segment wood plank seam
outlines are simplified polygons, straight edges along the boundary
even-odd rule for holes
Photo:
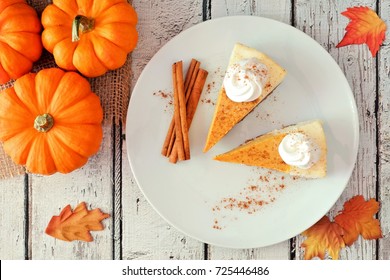
[[[32,250],[30,220],[31,222],[30,216],[31,212],[30,205],[30,197],[29,176],[26,172],[24,175],[24,226],[23,224],[24,230],[24,259],[29,261],[32,257]]]
[[[203,0],[202,5],[202,20],[205,21],[211,19],[211,0]],[[209,245],[206,243],[204,243],[203,250],[204,251],[203,258],[204,260],[208,260],[209,258]]]
[[[379,56],[379,52],[375,59],[376,63],[375,72],[376,70],[375,76],[376,74],[375,81],[375,109],[374,111],[377,129],[376,130],[375,140],[376,142],[376,164],[375,169],[376,167],[375,195],[375,199],[379,202],[380,194],[380,170],[379,166],[380,158],[380,128],[379,105],[379,64],[380,64],[378,56]],[[378,260],[379,258],[379,239],[375,239],[375,259]],[[379,0],[376,4],[377,10],[378,15],[379,13]],[[375,216],[379,221],[379,212]]]
[[[122,143],[123,145],[122,136],[122,122],[118,126],[113,124],[112,131],[112,140],[113,138],[112,153],[113,167],[112,174],[113,182],[112,180],[113,188],[113,210],[112,214],[113,224],[113,259],[117,260],[121,260],[123,258],[122,251]]]
[[[380,160],[379,149],[380,134],[379,127],[380,129],[379,122],[380,124],[379,115],[379,59],[378,59],[380,48],[378,54],[375,58],[375,98],[374,111],[376,126],[375,136],[376,150],[376,161],[375,170],[376,174],[375,183],[375,199],[379,202],[380,192],[380,175],[379,164]],[[379,239],[375,239],[375,259],[378,260],[379,258]],[[380,14],[379,0],[376,0],[375,10],[378,15]],[[379,212],[375,216],[379,221]]]
[[[290,16],[291,16],[290,20],[290,24],[294,27],[296,26],[296,0],[291,0],[291,12]]]
[[[203,0],[202,5],[202,10],[203,18],[202,16],[203,21],[205,21],[211,19],[211,0]]]
[[[295,260],[297,256],[296,255],[296,250],[297,242],[296,237],[292,237],[289,241],[290,246],[289,259],[291,260]],[[296,2],[295,0],[291,0],[291,15],[290,22],[291,26],[296,27],[296,21],[295,14],[296,6]]]

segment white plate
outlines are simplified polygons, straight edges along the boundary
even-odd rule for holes
[[[126,139],[129,160],[137,182],[144,195],[157,212],[171,224],[184,233],[205,243],[232,248],[249,248],[266,246],[280,242],[299,234],[320,219],[333,205],[339,197],[347,184],[355,163],[358,145],[358,117],[354,98],[345,76],[330,55],[316,42],[302,32],[286,24],[261,17],[235,16],[206,21],[179,34],[159,50],[144,69],[133,91],[127,116]],[[212,156],[226,151],[249,139],[273,129],[314,118],[323,119],[328,147],[328,175],[323,179],[308,180],[295,178],[266,170],[242,165],[223,163],[212,160]],[[266,53],[287,70],[287,77],[276,90],[222,140],[207,153],[202,151],[215,106],[206,100],[215,100],[233,47],[237,41]],[[185,70],[193,57],[202,62],[201,66],[210,72],[190,130],[191,160],[173,165],[160,152],[172,115],[172,106],[167,98],[161,98],[161,92],[172,92],[171,79],[171,65],[176,61],[183,60]],[[237,206],[240,199],[245,207],[245,201],[252,200],[249,208],[240,210]],[[229,207],[228,197],[234,199],[233,207]],[[254,205],[254,200],[262,200],[264,205]]]

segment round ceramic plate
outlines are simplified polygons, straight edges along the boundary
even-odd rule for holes
[[[137,182],[144,195],[157,212],[172,225],[187,235],[209,244],[234,248],[249,248],[266,246],[280,242],[299,234],[319,220],[333,205],[339,197],[347,184],[355,163],[358,145],[358,117],[354,98],[345,76],[330,55],[314,40],[300,31],[286,24],[261,17],[235,16],[206,21],[179,34],[160,49],[144,69],[133,91],[128,111],[126,127],[126,141],[129,160]],[[302,179],[264,169],[242,165],[218,162],[212,159],[216,154],[225,152],[256,136],[284,126],[313,119],[319,119],[323,121],[328,147],[328,173],[324,179]],[[215,107],[215,102],[233,46],[237,42],[255,48],[269,56],[287,70],[287,76],[280,86],[264,101],[207,153],[202,152],[209,127]],[[186,69],[192,57],[196,58],[209,73],[203,93],[190,129],[191,159],[172,164],[160,153],[173,113],[172,102],[171,67],[174,62],[182,60]]]

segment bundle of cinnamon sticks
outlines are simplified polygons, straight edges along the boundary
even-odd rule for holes
[[[186,74],[185,80],[183,77],[183,65],[182,61],[177,62],[172,65],[172,73],[174,97],[174,114],[165,139],[161,153],[165,156],[168,157],[170,162],[175,163],[178,161],[190,159],[189,129],[191,124],[205,83],[208,73],[206,70],[200,68],[200,62],[195,59],[192,59]]]

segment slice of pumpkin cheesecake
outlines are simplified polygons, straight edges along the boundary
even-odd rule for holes
[[[256,49],[237,43],[236,43],[231,54],[224,80],[219,93],[212,121],[209,130],[204,149],[205,153],[225,136],[233,127],[243,119],[261,102],[280,84],[286,75],[286,71],[269,57]]]
[[[215,156],[215,160],[226,162],[243,164],[275,170],[293,175],[309,178],[320,178],[326,176],[327,164],[327,148],[325,134],[321,122],[317,120],[303,122],[270,132],[257,137],[226,153]]]

